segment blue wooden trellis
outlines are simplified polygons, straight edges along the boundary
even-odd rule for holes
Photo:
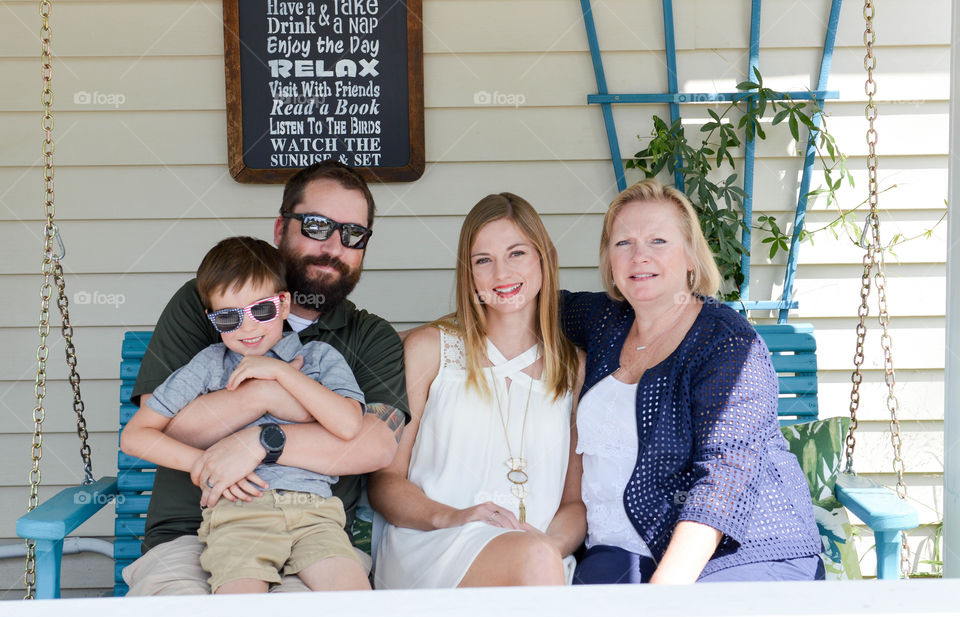
[[[668,103],[671,124],[680,118],[680,105],[686,103],[731,101],[734,97],[743,98],[744,92],[708,93],[680,93],[678,85],[675,38],[672,0],[662,0],[668,85],[669,93],[612,94],[608,91],[591,4],[591,0],[580,0],[597,84],[597,94],[587,96],[587,104],[599,104],[602,111],[614,171],[619,191],[626,189],[626,179],[612,109],[613,104]],[[798,307],[793,298],[793,288],[797,266],[799,238],[804,225],[811,174],[814,166],[816,150],[815,143],[816,133],[811,131],[807,144],[792,237],[788,255],[782,299],[765,301],[750,300],[750,255],[742,255],[741,262],[744,279],[740,291],[742,301],[736,304],[744,310],[779,310],[778,323],[786,323],[790,309]],[[819,129],[824,100],[839,98],[839,92],[826,90],[831,64],[842,0],[833,0],[824,42],[819,74],[815,90],[786,93],[794,100],[812,100],[818,108],[812,118],[815,125]],[[743,205],[745,222],[752,222],[752,209],[756,141],[749,134],[744,146],[743,188],[746,194]],[[754,68],[759,66],[759,51],[761,0],[752,0],[749,54],[747,76],[754,78]],[[742,233],[742,243],[749,249],[751,241],[750,224]],[[675,174],[675,186],[682,191],[684,184],[682,175],[678,170]]]

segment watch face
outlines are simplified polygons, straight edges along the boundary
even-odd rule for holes
[[[261,440],[264,446],[270,450],[278,450],[284,447],[285,441],[285,436],[281,429],[275,425],[267,425],[262,429],[261,436]]]

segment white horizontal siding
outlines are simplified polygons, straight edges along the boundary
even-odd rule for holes
[[[89,111],[91,106],[75,102],[71,94],[80,91],[124,94],[123,110],[222,110],[224,73],[221,56],[59,57],[52,63],[57,89],[56,107],[62,111]],[[426,75],[450,75],[448,79],[425,81],[425,107],[474,107],[473,94],[479,90],[523,95],[524,107],[579,106],[597,87],[588,51],[549,53],[535,52],[426,54],[424,60]],[[879,102],[948,100],[949,45],[930,48],[903,48],[890,55],[881,47],[882,61],[876,75],[885,85],[876,95]],[[681,90],[691,92],[731,91],[746,75],[743,59],[745,48],[679,50],[677,59]],[[609,91],[615,93],[666,91],[662,50],[608,52],[604,56],[604,68]],[[820,48],[789,48],[763,51],[763,72],[771,88],[793,91],[816,86],[809,68],[819,65]],[[840,90],[844,101],[865,101],[860,47],[836,48],[828,89]],[[36,58],[7,58],[0,70],[6,81],[28,83],[36,78]],[[35,111],[36,95],[25,89],[0,90],[0,108],[9,111]],[[645,75],[643,82],[638,82],[637,75]]]
[[[609,151],[599,110],[585,106],[570,107],[504,107],[434,108],[425,111],[427,162],[502,161],[506,152],[510,161],[560,161],[608,159]],[[224,112],[214,111],[131,111],[108,109],[93,111],[65,111],[57,114],[58,139],[57,162],[66,165],[224,165],[226,161]],[[947,134],[940,128],[947,122],[947,102],[918,103],[891,103],[883,106],[883,139],[879,154],[906,156],[946,155],[948,150]],[[9,147],[0,152],[0,166],[31,166],[40,159],[35,115],[28,112],[0,112],[0,131],[6,136]],[[862,103],[831,103],[829,128],[850,156],[866,155],[866,145],[862,141],[863,128]],[[640,147],[636,140],[637,131],[649,124],[650,105],[621,105],[614,111],[622,156],[631,157]],[[758,157],[778,157],[795,153],[797,148],[786,130],[772,132],[757,146]],[[691,140],[699,133],[694,123]],[[665,109],[656,111],[665,117]]]
[[[52,23],[56,31],[58,55],[63,56],[138,56],[221,55],[222,51],[221,3],[217,0],[195,1],[141,0],[137,3],[76,1],[58,3]],[[563,0],[424,0],[423,7],[425,53],[498,52],[527,51],[545,53],[587,50],[587,42],[578,3]],[[683,0],[674,7],[677,49],[743,48],[749,32],[749,0],[726,1],[719,10],[713,0]],[[663,49],[663,29],[660,17],[660,3],[655,0],[609,0],[594,3],[593,10],[603,50]],[[922,12],[909,3],[887,0],[878,3],[876,26],[883,34],[883,46],[921,46],[950,44],[948,0],[926,1]],[[821,47],[830,4],[820,1],[768,0],[764,5],[763,47]],[[10,17],[0,24],[0,56],[31,57],[35,49],[36,7],[32,2],[8,2],[5,7]],[[836,44],[842,47],[862,45],[863,24],[859,6],[848,1],[843,8]]]
[[[56,183],[61,200],[57,212],[58,221],[117,220],[120,211],[124,220],[154,219],[267,218],[276,214],[282,194],[281,185],[245,185],[234,182],[219,165],[135,166],[71,166],[57,164]],[[373,185],[379,217],[407,216],[464,215],[479,197],[490,192],[508,190],[525,197],[543,214],[571,214],[603,211],[617,191],[611,186],[612,168],[608,160],[547,162],[474,162],[430,164],[425,180],[408,185]],[[903,211],[943,209],[947,158],[932,156],[886,156],[879,173],[882,186],[897,185],[883,195],[881,202],[885,208],[895,206],[899,217]],[[33,221],[35,234],[42,225],[43,211],[37,205],[37,187],[42,185],[42,170],[23,166],[0,167],[0,221]],[[795,209],[801,164],[796,158],[766,157],[755,170],[756,209],[771,212],[791,212]],[[857,157],[849,161],[857,187],[843,186],[838,196],[848,209],[864,200],[863,188],[866,184],[865,159]],[[826,210],[824,199],[811,201],[811,210]],[[801,252],[805,259],[811,250],[806,244]]]

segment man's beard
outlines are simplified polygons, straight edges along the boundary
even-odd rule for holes
[[[354,289],[361,275],[360,268],[352,269],[337,258],[331,255],[311,256],[298,256],[289,251],[281,241],[280,250],[287,269],[286,279],[294,304],[323,313],[329,312],[342,302]],[[337,271],[338,275],[328,272],[316,277],[310,277],[309,268],[314,265],[319,266],[330,266]]]

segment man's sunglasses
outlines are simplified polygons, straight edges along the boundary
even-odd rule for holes
[[[372,234],[372,230],[361,225],[349,223],[341,223],[321,215],[293,213],[282,213],[283,218],[301,220],[301,231],[303,235],[314,240],[323,241],[327,240],[333,232],[339,229],[341,242],[344,247],[363,250]]]
[[[208,318],[219,333],[227,333],[237,330],[242,324],[244,312],[253,319],[261,323],[269,323],[277,317],[282,296],[278,295],[260,300],[243,308],[226,308],[207,314]]]

